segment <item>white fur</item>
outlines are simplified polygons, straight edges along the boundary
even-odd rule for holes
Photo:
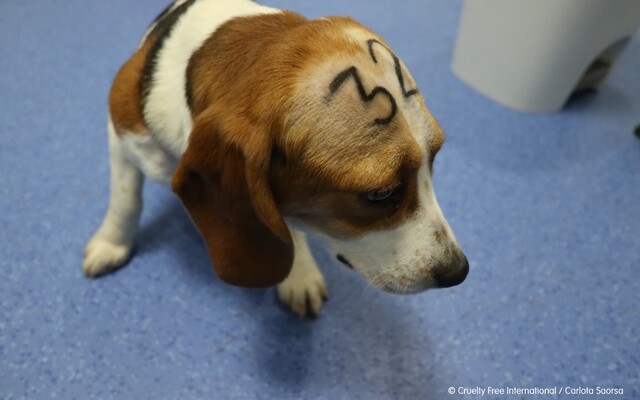
[[[135,164],[135,159],[130,158],[131,153],[136,153],[135,149],[129,149],[126,143],[117,136],[110,119],[108,127],[111,174],[110,187],[111,193],[108,211],[100,227],[87,244],[84,254],[83,269],[87,276],[95,276],[106,273],[122,265],[129,257],[137,231],[142,208],[142,186],[144,177],[139,164]]]
[[[412,293],[419,292],[437,285],[434,274],[434,269],[439,266],[448,264],[452,253],[459,250],[456,239],[441,211],[430,184],[430,173],[424,164],[419,173],[419,187],[418,191],[419,199],[418,208],[410,220],[395,228],[390,230],[372,232],[355,239],[342,240],[326,236],[325,239],[333,250],[350,261],[356,270],[362,274],[372,285],[380,289],[397,293]],[[437,229],[442,229],[446,234],[446,239],[443,244],[439,244],[434,240]]]
[[[179,161],[161,145],[158,142],[155,138],[149,135],[124,134],[120,137],[121,142],[119,151],[122,151],[129,162],[139,168],[144,174],[148,178],[160,183],[169,184]]]

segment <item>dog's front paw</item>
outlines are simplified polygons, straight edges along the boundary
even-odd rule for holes
[[[308,313],[315,317],[319,315],[323,301],[328,298],[328,294],[323,276],[315,265],[311,268],[298,268],[294,265],[293,269],[287,278],[277,286],[277,292],[281,301],[287,305],[295,313],[303,319]]]
[[[83,270],[86,277],[96,277],[110,272],[125,264],[131,253],[132,245],[122,244],[115,244],[101,238],[95,237],[88,242],[85,248],[83,256]]]

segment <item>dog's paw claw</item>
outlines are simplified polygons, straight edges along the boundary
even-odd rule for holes
[[[132,247],[131,245],[121,244],[114,244],[103,239],[93,238],[87,245],[83,254],[83,271],[86,277],[96,277],[111,272],[124,264],[130,256]]]
[[[328,298],[328,294],[323,276],[319,272],[315,272],[300,276],[290,276],[277,286],[277,292],[280,299],[285,304],[296,314],[301,318],[305,318],[308,314],[316,318],[319,314],[324,300]]]

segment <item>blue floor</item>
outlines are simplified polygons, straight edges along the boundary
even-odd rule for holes
[[[97,280],[85,280],[80,270],[82,247],[103,218],[108,198],[108,164],[105,127],[107,90],[118,67],[132,51],[149,21],[165,6],[162,0],[1,1],[0,9],[0,399],[442,399],[479,397],[447,394],[448,388],[497,387],[622,387],[623,395],[592,398],[640,399],[640,140],[631,133],[640,120],[640,37],[634,39],[598,95],[579,98],[562,113],[541,116],[510,111],[477,94],[454,77],[449,68],[462,0],[389,1],[320,1],[270,0],[266,4],[293,9],[311,17],[333,14],[350,14],[385,37],[407,64],[448,137],[435,166],[435,186],[441,205],[473,268],[464,285],[412,296],[387,295],[368,287],[362,279],[342,267],[319,245],[313,251],[326,275],[331,297],[317,321],[300,321],[278,305],[273,290],[242,290],[217,282],[198,234],[169,189],[152,183],[145,186],[145,208],[136,256],[125,269]],[[584,398],[579,396],[484,396],[497,399]]]

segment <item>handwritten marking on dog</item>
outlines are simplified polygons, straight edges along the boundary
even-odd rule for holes
[[[397,104],[395,99],[387,89],[377,85],[369,94],[365,89],[359,74],[358,70],[355,66],[351,66],[338,74],[329,85],[329,91],[328,100],[341,86],[345,82],[350,78],[354,80],[360,97],[363,102],[368,103],[372,102],[377,95],[383,95],[387,97],[391,105],[391,109],[388,115],[383,118],[377,118],[373,121],[375,125],[385,125],[391,123],[397,112]],[[378,61],[373,48],[375,44],[381,46],[389,52],[393,58],[395,73],[399,83],[404,98],[408,98],[418,93],[418,89],[413,89],[407,90],[406,88],[400,60],[391,50],[378,40],[370,38],[367,42],[369,53],[373,62],[377,64]]]
[[[373,50],[373,45],[377,44],[387,50],[391,55],[393,59],[394,63],[395,72],[401,88],[404,97],[407,98],[414,95],[418,93],[418,89],[412,89],[407,91],[405,84],[400,61],[399,59],[389,48],[379,41],[375,39],[369,39],[367,42],[370,55],[373,61],[377,64],[377,59]]]
[[[369,94],[364,87],[356,66],[351,66],[337,75],[331,83],[329,87],[331,97],[339,88],[342,84],[350,78],[354,79],[360,98],[366,103],[371,102],[378,95],[383,95],[387,97],[391,105],[390,113],[385,118],[377,118],[374,120],[374,124],[379,125],[385,125],[391,122],[397,111],[397,105],[394,98],[387,89],[379,86],[375,87]]]

